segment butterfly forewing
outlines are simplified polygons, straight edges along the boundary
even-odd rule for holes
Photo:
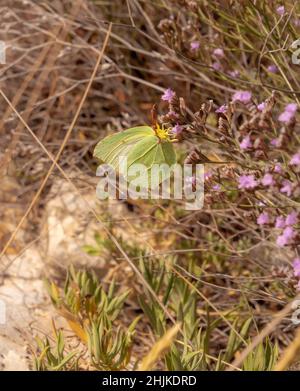
[[[94,156],[100,160],[105,163],[111,164],[115,169],[118,169],[119,157],[127,156],[132,147],[138,142],[148,136],[152,136],[154,132],[152,128],[148,126],[142,126],[138,127],[135,127],[113,135],[108,136],[99,142],[96,147],[94,152]]]

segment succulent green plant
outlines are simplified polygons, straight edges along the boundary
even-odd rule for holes
[[[48,337],[44,341],[37,337],[39,355],[35,355],[34,361],[36,370],[63,370],[78,367],[78,363],[75,358],[88,352],[90,366],[99,370],[118,370],[126,368],[130,361],[134,334],[139,317],[136,317],[126,329],[115,323],[131,290],[116,294],[116,285],[113,280],[108,287],[107,293],[94,272],[77,271],[71,266],[68,270],[63,292],[61,292],[54,282],[45,282],[48,291],[52,302],[59,314],[63,316],[81,344],[79,352],[72,352],[66,355],[63,354],[65,346],[63,332],[54,332],[55,347],[51,346]]]
[[[43,340],[36,336],[37,349],[34,353],[34,368],[38,371],[53,371],[74,370],[78,370],[78,361],[80,356],[77,350],[72,351],[66,354],[65,351],[65,343],[64,336],[62,331],[58,331],[55,335],[55,342],[54,346],[50,344],[49,338],[47,337]]]

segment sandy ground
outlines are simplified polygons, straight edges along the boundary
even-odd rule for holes
[[[119,235],[128,242],[132,235],[127,225],[122,222],[128,216],[132,222],[132,214],[125,205],[117,201],[102,202],[96,199],[96,185],[86,186],[86,190],[80,190],[80,195],[76,193],[71,185],[64,180],[58,179],[52,186],[42,211],[41,223],[36,227],[29,227],[26,222],[6,253],[5,262],[1,264],[0,283],[0,370],[29,370],[33,368],[32,363],[31,347],[35,347],[35,336],[52,335],[51,318],[55,319],[56,325],[67,327],[66,323],[57,314],[49,299],[44,283],[45,278],[58,278],[63,282],[67,268],[71,263],[76,267],[101,268],[105,266],[105,257],[93,257],[86,254],[83,250],[83,245],[95,243],[94,237],[95,233],[102,233],[101,227],[90,211],[90,207],[95,208],[102,220],[113,219],[117,221],[116,228]],[[2,209],[2,222],[7,222],[3,229],[12,231],[17,225],[25,211],[25,207],[16,203],[14,208]],[[0,197],[15,202],[13,194],[17,194],[18,190],[17,184],[11,180],[7,180]],[[146,230],[135,231],[134,239],[141,245],[149,238]],[[4,245],[9,237],[3,235],[0,239]],[[35,228],[36,233],[28,237],[31,228]],[[139,225],[139,218],[135,215],[137,221]]]
[[[51,332],[51,318],[57,316],[51,304],[44,286],[43,279],[52,275],[54,271],[59,269],[63,271],[70,263],[77,265],[87,264],[91,267],[97,260],[88,256],[83,252],[82,247],[88,241],[92,240],[96,227],[91,221],[90,216],[85,204],[81,198],[74,195],[74,191],[70,189],[70,185],[59,182],[52,190],[54,197],[50,196],[46,207],[44,222],[40,235],[33,240],[25,243],[24,232],[20,231],[15,246],[10,249],[5,259],[5,264],[1,265],[0,296],[0,344],[1,348],[0,361],[1,370],[26,370],[32,367],[29,352],[30,345],[34,344],[34,335],[44,335]],[[95,195],[91,193],[84,195],[91,203],[95,202]],[[23,248],[17,252],[17,247]],[[18,210],[20,216],[22,211]]]

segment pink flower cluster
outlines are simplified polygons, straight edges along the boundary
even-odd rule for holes
[[[295,166],[299,166],[300,164],[300,152],[299,152],[295,154],[294,154],[291,159],[289,163],[290,165]]]
[[[283,216],[278,216],[276,219],[275,228],[278,228],[283,229],[282,233],[278,236],[276,242],[279,247],[283,247],[291,243],[291,242],[294,238],[296,235],[296,233],[293,227],[298,221],[298,213],[295,211],[293,211],[284,218]]]
[[[283,6],[278,6],[276,10],[277,14],[281,16],[284,15],[285,11],[285,7]]]
[[[240,147],[243,151],[244,150],[252,148],[252,143],[249,135],[247,135],[247,136],[243,138],[243,139],[240,143]]]
[[[182,133],[182,129],[183,130],[182,126],[177,123],[171,130],[171,134],[172,133],[176,136],[177,136]]]
[[[274,64],[272,64],[268,66],[267,69],[270,73],[277,73],[278,71],[278,67]]]
[[[219,113],[226,113],[228,109],[228,106],[224,104],[224,105],[221,106],[214,112]]]
[[[213,55],[217,58],[223,58],[225,57],[224,50],[221,48],[216,48],[215,50],[214,48]]]
[[[280,114],[278,118],[279,122],[286,124],[289,124],[293,118],[294,118],[298,107],[296,103],[291,103],[287,105],[286,106],[283,112]]]
[[[163,95],[161,97],[162,100],[165,101],[169,102],[170,103],[175,96],[176,95],[175,91],[174,91],[170,88],[169,88],[165,90]]]
[[[253,189],[258,186],[259,183],[258,182],[253,174],[249,174],[251,175],[241,175],[239,178],[239,183],[238,188],[241,189]]]
[[[249,91],[244,91],[240,90],[235,92],[232,97],[232,102],[240,102],[246,104],[250,102],[252,97],[252,93]]]
[[[276,243],[279,247],[283,247],[291,243],[292,239],[294,238],[296,234],[293,228],[291,227],[287,227],[283,230],[282,234],[277,237]]]
[[[245,189],[254,188],[261,184],[265,187],[270,187],[275,185],[276,183],[273,176],[270,172],[268,172],[264,174],[264,175],[260,180],[256,179],[255,178],[253,174],[247,175],[241,175],[239,178],[239,189]],[[291,195],[292,190],[292,186],[291,182],[285,180],[282,182],[282,186],[280,190],[283,193],[287,193],[287,194]],[[248,145],[248,140],[249,139],[245,138],[244,139],[240,145],[243,143],[245,144],[240,147],[249,147],[250,143],[250,141]],[[279,173],[280,173],[281,167],[279,164],[276,164],[274,168],[274,172]]]
[[[261,103],[257,105],[257,109],[262,112],[262,110],[263,112],[266,106],[266,102],[261,102]]]
[[[190,49],[193,51],[197,51],[200,47],[200,42],[198,41],[192,41],[190,44]]]
[[[276,240],[276,244],[280,247],[283,247],[287,245],[291,244],[296,235],[296,231],[293,227],[298,221],[298,214],[295,210],[285,217],[283,216],[277,216],[275,222],[275,228],[283,230]],[[257,220],[257,224],[261,226],[271,223],[271,217],[267,212],[263,212],[258,216]]]
[[[277,216],[275,220],[275,228],[281,229],[285,229],[282,233],[283,238],[288,239],[290,234],[294,234],[294,232],[286,228],[290,228],[298,222],[298,214],[295,210],[285,217],[283,216]],[[267,212],[263,212],[258,216],[257,220],[257,224],[260,225],[268,224],[271,222],[271,218]],[[281,242],[282,238],[278,240]]]
[[[269,224],[270,222],[270,218],[268,213],[266,212],[264,212],[260,214],[257,219],[257,223],[258,225],[262,225]]]

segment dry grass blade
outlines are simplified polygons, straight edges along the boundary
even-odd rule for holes
[[[284,307],[281,311],[277,313],[273,320],[269,323],[267,325],[256,337],[254,337],[250,344],[245,348],[237,358],[233,361],[232,365],[236,367],[240,367],[245,359],[248,355],[250,353],[275,329],[286,316],[290,313],[292,306],[293,302],[290,302],[289,304]],[[232,370],[232,368],[228,368],[228,372]]]
[[[166,350],[168,350],[173,342],[181,327],[180,324],[176,324],[163,335],[154,345],[151,349],[149,353],[144,357],[138,369],[140,371],[144,371],[151,370],[155,364]]]
[[[79,105],[77,111],[60,147],[58,152],[51,166],[37,192],[33,198],[28,208],[18,224],[16,228],[5,245],[3,249],[0,254],[0,259],[1,259],[15,238],[19,230],[22,226],[42,192],[58,161],[62,153],[80,114],[82,108],[86,99],[91,86],[98,70],[98,68],[103,57],[105,49],[107,45],[112,27],[110,23],[103,45],[102,49],[99,54],[97,61],[90,79]],[[5,95],[1,89],[0,92],[5,99]]]
[[[281,358],[280,359],[276,365],[274,370],[277,371],[283,371],[289,368],[289,367],[294,361],[299,353],[300,349],[300,329],[298,329],[296,333],[295,339],[291,342],[291,343],[284,351]]]

